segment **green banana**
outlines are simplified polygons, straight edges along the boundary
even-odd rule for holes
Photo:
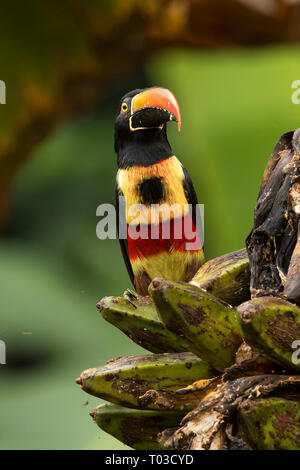
[[[222,371],[231,365],[235,362],[235,354],[242,340],[238,323],[237,312],[230,306],[202,289],[187,283],[178,283],[156,278],[150,283],[149,292],[152,297],[162,321],[168,329],[185,338],[189,345],[189,349],[195,354],[202,358],[217,370]]]
[[[211,367],[193,354],[186,352],[187,353],[146,355],[125,357],[116,359],[108,362],[104,367],[89,369],[83,372],[77,380],[77,382],[81,387],[86,392],[114,403],[129,407],[138,408],[158,408],[154,405],[143,405],[138,398],[145,394],[147,390],[152,389],[156,390],[160,389],[173,390],[187,386],[196,380],[212,377],[214,373]]]
[[[191,282],[192,284],[202,288],[213,295],[223,300],[231,305],[235,306],[249,299],[250,299],[250,278],[249,261],[246,249],[241,249],[241,250],[218,257],[203,264],[197,272]]]
[[[188,345],[184,339],[177,336],[173,333],[167,330],[159,318],[154,305],[149,297],[138,297],[132,301],[128,301],[125,297],[104,297],[97,305],[104,319],[118,328],[128,336],[133,341],[145,349],[154,353],[177,352],[189,351]]]
[[[138,450],[159,450],[163,449],[163,443],[158,443],[157,438],[158,433],[162,432],[166,428],[178,426],[184,415],[184,413],[174,412],[135,410],[110,404],[105,404],[97,407],[92,410],[91,415],[96,424],[103,430],[116,438],[128,446]]]
[[[298,365],[294,354],[293,343],[300,340],[300,309],[295,305],[280,298],[269,296],[267,297],[258,297],[239,306],[238,310],[240,314],[240,322],[243,335],[247,343],[262,354],[288,370],[300,371],[300,362]]]
[[[252,449],[263,450],[300,450],[300,403],[296,401],[287,400],[280,398],[265,398],[260,400],[255,400],[250,403],[244,402],[238,409],[238,419],[239,427],[247,442]]]

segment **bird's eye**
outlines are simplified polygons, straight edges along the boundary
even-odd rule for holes
[[[126,102],[123,102],[121,106],[121,110],[122,112],[126,112],[128,110],[128,106]]]

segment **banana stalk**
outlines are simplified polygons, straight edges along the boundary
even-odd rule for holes
[[[183,283],[173,282],[162,279],[154,279],[149,287],[149,291],[157,308],[159,315],[165,326],[177,335],[183,337],[188,342],[189,348],[193,353],[197,355],[210,364],[218,371],[222,371],[231,365],[235,362],[235,354],[242,341],[238,322],[237,313],[232,307],[208,293],[202,289],[187,283]]]
[[[134,408],[155,409],[159,407],[152,404],[147,404],[140,402],[139,397],[145,394],[148,389],[158,389],[175,390],[186,386],[201,378],[208,378],[212,377],[214,373],[211,367],[191,353],[185,353],[169,354],[168,353],[156,355],[144,355],[119,358],[108,362],[104,367],[89,369],[83,372],[77,380],[82,389],[88,393],[116,404]]]
[[[167,330],[159,318],[154,305],[150,297],[138,297],[134,298],[130,301],[123,297],[104,297],[97,305],[104,319],[114,325],[129,337],[133,341],[145,349],[154,353],[177,352],[189,351],[188,345],[185,340],[177,336],[173,333]]]
[[[162,432],[165,428],[178,426],[183,417],[183,413],[174,412],[135,410],[110,404],[105,404],[94,408],[90,414],[97,425],[104,431],[108,433],[126,445],[137,450],[163,450],[163,443],[159,443],[157,440],[158,433]]]
[[[199,380],[184,388],[177,390],[148,390],[144,395],[140,397],[139,402],[149,408],[157,408],[164,410],[174,410],[187,412],[195,408],[202,401],[211,394],[215,393],[216,390],[221,391],[219,387],[223,387],[221,376],[210,379]]]
[[[198,450],[220,450],[232,448],[232,444],[244,437],[248,445],[253,445],[253,440],[246,434],[242,436],[236,432],[234,437],[231,432],[236,423],[236,417],[238,410],[247,410],[254,406],[257,400],[263,397],[263,401],[274,396],[284,400],[298,401],[297,407],[294,406],[288,409],[295,414],[289,419],[288,413],[280,414],[281,408],[276,418],[283,420],[277,428],[278,436],[281,428],[289,437],[299,444],[299,400],[300,380],[298,376],[275,375],[241,377],[231,381],[211,381],[210,388],[206,391],[209,393],[203,393],[196,408],[188,413],[182,420],[179,427],[173,430],[169,429],[163,431],[159,438],[167,448]],[[258,442],[260,438],[260,428],[253,425],[252,430]],[[261,413],[257,421],[262,425],[262,418],[268,418],[271,424],[270,415]],[[267,444],[262,440],[260,449],[268,449]],[[288,426],[290,422],[292,426],[290,432]],[[287,429],[283,427],[287,423]]]
[[[293,343],[300,339],[300,309],[293,304],[280,298],[268,296],[256,298],[239,306],[240,320],[242,332],[247,343],[262,354],[288,370],[300,371],[300,365],[294,357]]]
[[[298,223],[297,238],[297,242],[292,255],[289,267],[286,278],[284,292],[288,299],[299,304],[300,304],[300,219]],[[300,212],[300,183],[297,183],[297,189],[298,187],[297,195],[297,199],[298,215]]]
[[[241,249],[241,250],[218,257],[209,261],[202,265],[190,283],[204,289],[209,293],[223,300],[233,306],[238,305],[246,300],[250,299],[250,276],[249,261],[246,249]]]

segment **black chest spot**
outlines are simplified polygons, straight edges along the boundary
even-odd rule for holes
[[[142,204],[158,204],[164,197],[164,185],[159,177],[153,177],[142,180],[138,187],[140,198]]]

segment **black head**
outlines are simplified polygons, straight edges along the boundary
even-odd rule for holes
[[[137,89],[130,92],[123,96],[120,103],[119,112],[115,122],[115,150],[118,154],[118,163],[120,167],[132,166],[133,164],[142,165],[147,165],[164,158],[170,157],[171,152],[166,133],[166,124],[169,120],[178,122],[178,129],[180,129],[181,120],[179,107],[175,97],[170,91],[164,88],[156,87],[144,89]]]

